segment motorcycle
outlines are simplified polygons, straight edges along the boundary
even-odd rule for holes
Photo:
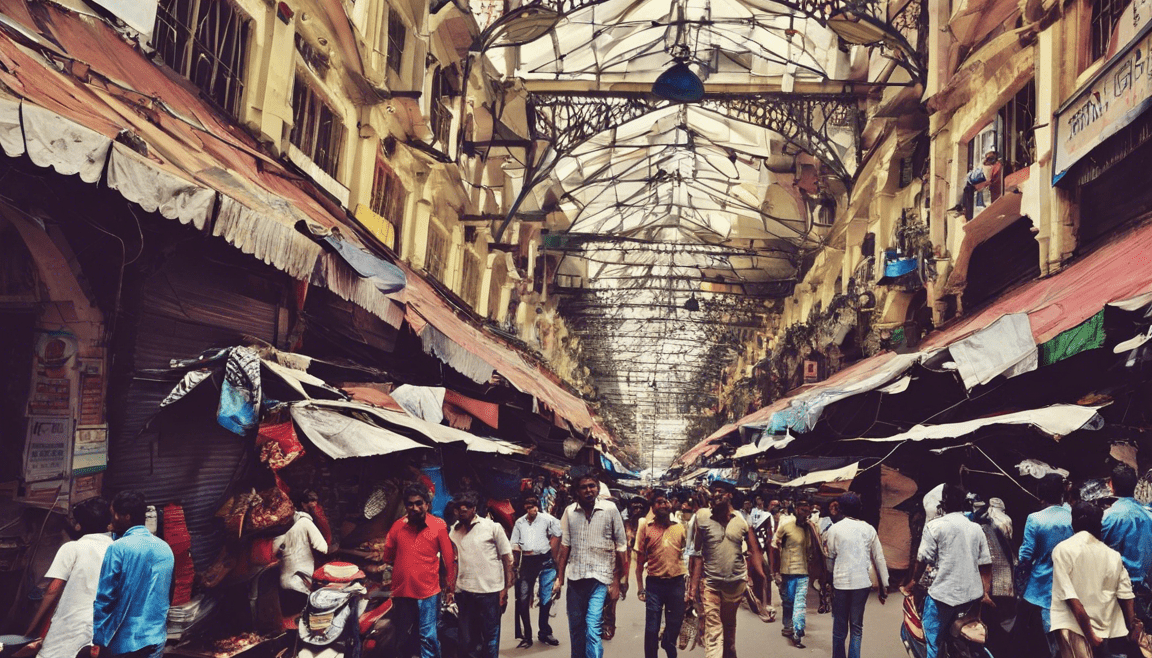
[[[388,614],[392,608],[392,601],[388,592],[380,590],[369,592],[365,585],[366,575],[354,564],[343,562],[331,562],[317,569],[311,576],[299,573],[309,585],[310,592],[307,603],[298,623],[298,634],[292,655],[298,658],[358,658],[375,655],[394,655],[395,633]]]
[[[988,630],[978,616],[980,602],[976,602],[957,619],[950,629],[941,629],[949,635],[944,644],[944,652],[940,654],[940,658],[994,658],[984,644]],[[923,592],[917,591],[910,595],[906,595],[902,604],[903,619],[900,631],[901,640],[910,658],[925,658],[927,654],[927,645],[921,617],[924,597]]]

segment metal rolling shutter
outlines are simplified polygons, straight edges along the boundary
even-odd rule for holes
[[[121,330],[133,335],[116,354],[119,393],[110,398],[109,407],[111,425],[109,467],[104,486],[109,493],[128,488],[140,490],[158,508],[172,501],[183,505],[192,539],[192,554],[198,572],[214,561],[225,539],[214,516],[233,482],[251,464],[252,441],[222,429],[215,420],[219,382],[207,383],[157,417],[160,402],[175,382],[143,371],[166,368],[171,360],[191,357],[213,347],[225,347],[244,343],[246,335],[271,343],[276,342],[280,273],[236,262],[226,254],[220,256],[234,264],[220,262],[199,252],[179,254],[141,280],[135,299],[126,298]]]

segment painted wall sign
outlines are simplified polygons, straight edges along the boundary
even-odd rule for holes
[[[29,416],[48,415],[66,417],[70,416],[71,402],[72,369],[78,347],[77,337],[67,332],[59,331],[43,332],[37,340],[32,387],[29,402]]]
[[[102,471],[107,468],[108,430],[106,425],[98,426],[80,426],[76,428],[72,467],[73,476],[85,475]]]
[[[1152,64],[1149,60],[1149,53],[1152,46],[1152,24],[1148,20],[1152,13],[1147,0],[1131,4],[1121,19],[1121,27],[1118,31],[1118,39],[1131,32],[1131,27],[1138,23],[1140,28],[1129,44],[1112,57],[1095,76],[1057,110],[1055,124],[1053,184],[1059,182],[1073,165],[1103,141],[1134,121],[1152,104]]]
[[[72,443],[72,424],[71,419],[39,416],[28,417],[27,438],[25,453],[23,478],[27,483],[58,478],[68,470]]]

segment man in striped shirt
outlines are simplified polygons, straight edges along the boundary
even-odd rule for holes
[[[577,502],[567,507],[561,519],[562,542],[557,559],[558,575],[553,590],[553,598],[558,596],[566,577],[572,581],[566,598],[573,658],[602,658],[601,629],[605,601],[618,599],[620,594],[619,583],[624,570],[627,539],[622,517],[616,507],[610,501],[598,499],[600,484],[598,478],[590,472],[576,478],[574,483]]]

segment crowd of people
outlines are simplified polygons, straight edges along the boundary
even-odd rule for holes
[[[391,568],[392,620],[404,655],[441,658],[445,608],[455,609],[454,640],[459,656],[498,657],[502,614],[512,604],[518,648],[562,645],[553,627],[552,602],[565,595],[568,651],[573,658],[601,658],[615,631],[615,607],[632,585],[645,610],[644,658],[676,658],[680,650],[702,645],[704,658],[736,658],[737,611],[744,604],[764,622],[776,621],[773,585],[780,596],[781,633],[794,647],[805,648],[809,589],[819,591],[820,612],[832,612],[832,658],[860,657],[866,606],[874,590],[883,605],[892,585],[878,531],[865,520],[861,496],[850,491],[825,501],[827,515],[808,493],[738,492],[733,482],[718,479],[690,490],[645,489],[616,503],[593,471],[574,476],[566,488],[559,479],[527,487],[511,531],[486,513],[484,498],[471,490],[456,494],[442,520],[431,513],[432,494],[422,481],[407,483],[401,497],[405,513],[387,531],[381,557]],[[917,602],[927,656],[957,656],[971,624],[987,626],[986,642],[993,655],[1077,658],[1148,655],[1151,643],[1143,629],[1152,605],[1152,511],[1135,500],[1136,471],[1122,464],[1113,470],[1107,488],[1074,489],[1057,473],[1039,480],[1035,495],[1043,507],[1028,516],[1018,546],[1002,501],[993,497],[987,503],[955,484],[942,485],[924,495],[925,522],[918,536],[914,567],[904,573],[900,591]],[[77,538],[61,547],[46,575],[45,596],[28,629],[31,636],[51,617],[46,634],[21,654],[57,658],[126,656],[152,658],[164,652],[174,559],[170,546],[147,529],[143,496],[127,490],[108,502],[98,497],[75,506],[71,517]],[[282,536],[277,542],[321,550],[302,526],[299,537]]]

